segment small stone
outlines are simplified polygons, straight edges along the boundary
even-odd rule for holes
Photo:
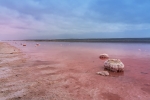
[[[41,45],[37,43],[36,46],[37,46]]]
[[[21,99],[21,97],[18,97],[18,99]]]
[[[105,60],[109,58],[108,54],[102,54],[98,57],[102,60]]]
[[[109,72],[107,71],[101,71],[96,73],[99,75],[106,76],[110,75],[109,74]]]
[[[1,93],[4,93],[4,91],[1,91]]]

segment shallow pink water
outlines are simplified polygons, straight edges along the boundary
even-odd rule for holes
[[[17,47],[27,54],[36,56],[37,57],[36,59],[42,60],[53,57],[53,55],[61,53],[66,53],[71,51],[75,51],[83,54],[84,56],[84,52],[88,52],[92,54],[98,59],[99,55],[103,53],[107,53],[110,57],[110,58],[114,58],[121,59],[124,63],[127,68],[125,69],[124,76],[129,76],[132,70],[132,76],[133,74],[133,73],[137,75],[138,74],[137,78],[138,77],[140,77],[144,78],[144,77],[148,80],[150,80],[149,73],[150,75],[150,44],[138,43],[79,43],[81,42],[77,43],[73,42],[74,43],[66,42],[30,42],[22,41],[18,41],[16,42],[11,42],[11,44]],[[23,46],[19,44],[25,44],[28,46]],[[41,46],[36,46],[37,43],[41,44],[39,45]],[[99,62],[103,62],[101,59]]]
[[[121,60],[125,65],[125,71],[122,73],[110,73],[110,76],[112,80],[117,80],[111,83],[115,84],[113,83],[117,81],[123,84],[132,84],[132,86],[138,86],[143,91],[149,94],[150,94],[150,44],[138,43],[82,43],[56,42],[34,42],[18,41],[16,42],[11,42],[11,44],[19,48],[28,55],[29,55],[31,59],[35,59],[41,61],[45,61],[49,60],[60,61],[67,63],[69,63],[69,58],[71,62],[71,60],[75,60],[75,63],[82,63],[86,65],[87,67],[87,71],[93,73],[95,72],[103,69],[103,61],[99,59],[99,55],[103,53],[107,53],[110,57],[110,58],[114,58],[121,59]],[[28,45],[24,47],[23,46],[19,44],[22,44],[20,43]],[[36,46],[36,43],[40,43],[40,46]],[[90,65],[89,67],[87,66]],[[94,69],[89,69],[92,68]]]

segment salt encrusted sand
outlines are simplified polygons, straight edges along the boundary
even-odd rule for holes
[[[142,70],[145,64],[150,65],[145,58],[143,59],[138,59],[137,58],[135,62],[134,59],[127,57],[122,58],[123,62],[127,65],[124,73],[120,73],[118,74],[112,73],[107,77],[99,76],[94,73],[103,69],[103,63],[98,58],[99,51],[96,55],[92,48],[89,50],[83,47],[63,47],[63,45],[55,46],[56,45],[51,46],[47,44],[49,46],[43,46],[42,42],[39,47],[35,47],[35,43],[32,47],[30,41],[25,47],[21,46],[20,50],[12,46],[7,43],[0,43],[0,100],[150,100],[150,85],[147,79],[149,74],[145,74],[145,70]],[[37,50],[28,53],[20,52],[25,49],[29,49],[29,51],[36,49]],[[19,45],[22,42],[18,42]],[[41,48],[38,52],[38,48]],[[139,73],[142,71],[144,73]]]
[[[14,47],[7,43],[1,42],[0,43],[0,53],[3,54],[8,54],[17,53],[21,51],[19,49]]]

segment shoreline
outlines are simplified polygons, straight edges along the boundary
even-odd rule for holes
[[[90,39],[47,39],[43,40],[37,39],[23,40],[11,40],[14,41],[32,41],[43,42],[41,41],[50,42],[90,42],[97,43],[95,42],[100,43],[150,43],[150,38],[107,38],[95,39],[97,38],[94,39],[90,38],[92,39],[88,38]]]
[[[98,55],[100,51],[97,53],[91,48],[68,46],[63,47],[63,45],[59,45],[42,44],[38,47],[34,47],[34,45],[28,42],[26,47],[19,46],[19,48],[3,43],[3,45],[0,42],[0,46],[5,47],[6,52],[0,53],[0,61],[5,61],[4,63],[0,62],[0,99],[5,100],[14,100],[18,99],[29,100],[35,100],[39,99],[52,100],[56,99],[57,100],[100,100],[98,99],[105,100],[109,99],[116,100],[149,100],[150,90],[150,86],[148,78],[147,80],[149,74],[146,69],[142,68],[146,66],[143,64],[149,65],[149,61],[146,58],[142,59],[137,58],[136,60],[127,56],[122,57],[122,61],[125,63],[125,73],[111,73],[108,77],[97,75],[96,72],[103,70],[103,61],[98,59]],[[15,49],[17,53],[10,54]],[[26,52],[19,52],[25,49]],[[20,44],[19,40],[17,44]],[[140,66],[139,68],[136,66]]]

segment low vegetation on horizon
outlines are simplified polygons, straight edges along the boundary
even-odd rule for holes
[[[98,39],[94,38],[89,38],[87,39],[34,39],[22,40],[25,41],[44,41],[59,42],[134,42],[137,43],[135,42],[140,43],[150,43],[150,38],[96,38]]]

